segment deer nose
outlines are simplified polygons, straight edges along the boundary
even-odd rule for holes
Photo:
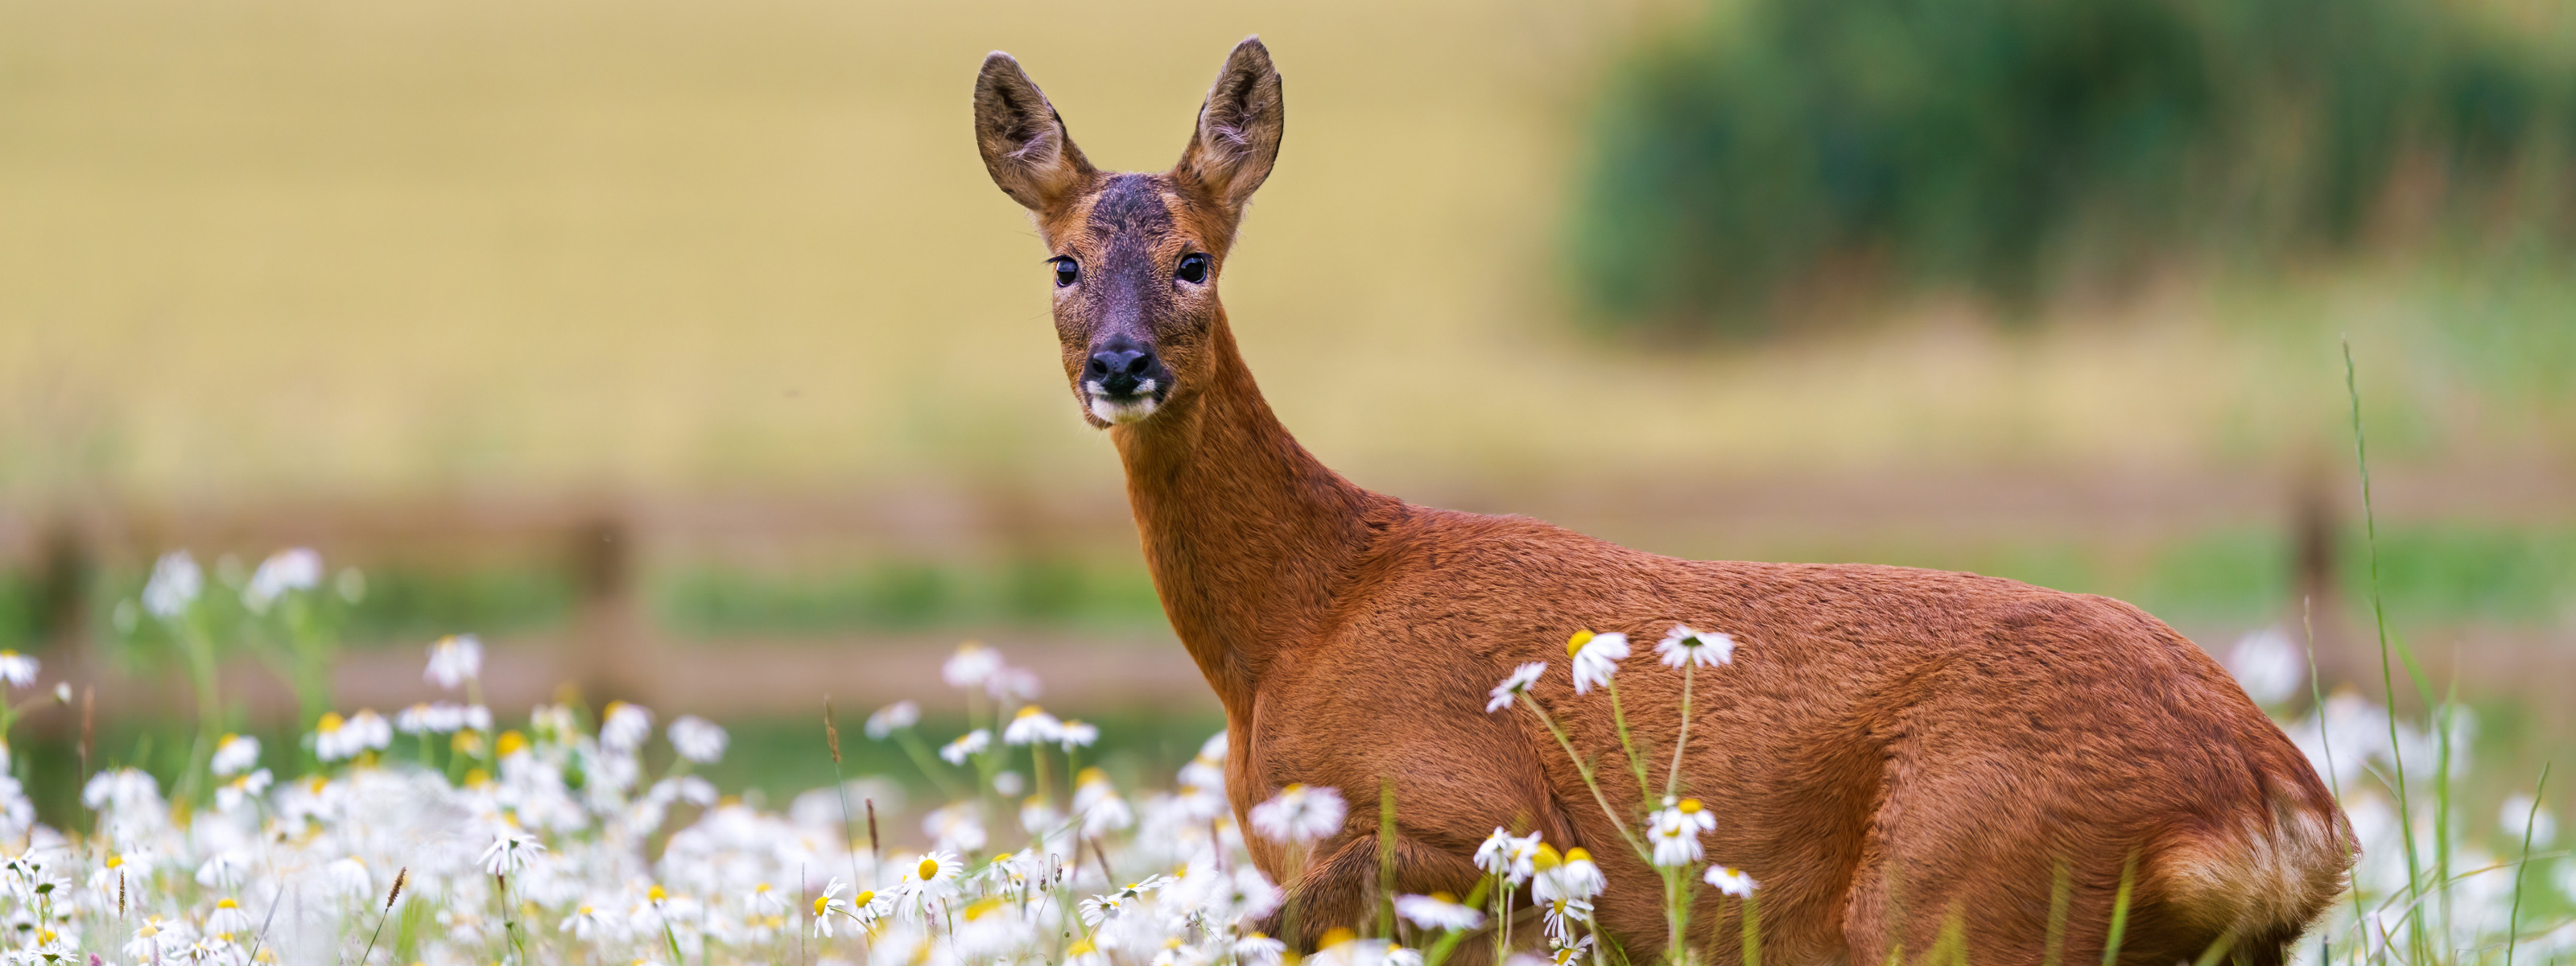
[[[1105,392],[1112,395],[1127,395],[1138,391],[1148,373],[1152,371],[1156,361],[1151,349],[1120,346],[1101,349],[1090,355],[1086,368],[1086,375]]]

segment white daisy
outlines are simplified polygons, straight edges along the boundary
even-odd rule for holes
[[[896,731],[912,727],[920,720],[920,707],[915,701],[902,700],[879,709],[870,715],[864,727],[865,734],[873,740],[884,740]]]
[[[514,874],[525,868],[537,854],[545,851],[545,847],[534,838],[514,831],[506,831],[496,837],[495,841],[480,854],[477,861],[487,874],[498,876]]]
[[[0,680],[14,687],[23,688],[33,686],[39,670],[39,662],[36,658],[11,650],[0,650]]]
[[[1669,867],[1685,866],[1702,861],[1704,854],[1700,836],[1715,827],[1715,819],[1697,799],[1682,799],[1677,801],[1667,796],[1664,808],[1650,814],[1648,838],[1652,846],[1652,861],[1654,865]]]
[[[1536,864],[1542,845],[1540,833],[1534,832],[1522,837],[1514,837],[1499,826],[1479,847],[1473,857],[1477,866],[1490,874],[1504,877],[1514,887],[1530,880],[1536,874]]]
[[[1629,656],[1630,652],[1626,635],[1616,632],[1595,634],[1587,630],[1578,632],[1569,639],[1567,649],[1572,662],[1572,677],[1576,694],[1585,694],[1594,686],[1606,686],[1618,669],[1618,662]]]
[[[254,613],[265,613],[272,604],[288,592],[313,589],[319,585],[323,570],[322,558],[311,548],[293,548],[275,553],[262,562],[243,589],[242,598],[244,605]]]
[[[1745,873],[1727,866],[1720,865],[1711,867],[1704,873],[1704,879],[1708,884],[1717,888],[1724,894],[1741,898],[1749,898],[1758,887],[1758,883]]]
[[[1062,722],[1033,704],[1023,707],[1003,729],[1002,739],[1005,744],[1013,746],[1056,742],[1062,738]]]
[[[1395,899],[1395,912],[1421,928],[1454,931],[1474,929],[1482,925],[1485,917],[1478,910],[1455,901],[1454,897],[1446,893],[1435,893],[1430,895],[1402,895]]]
[[[1737,642],[1729,635],[1719,632],[1694,630],[1686,625],[1676,624],[1655,647],[1660,662],[1678,670],[1693,661],[1700,666],[1716,666],[1730,663]]]
[[[648,708],[621,701],[612,701],[603,714],[598,743],[604,748],[616,752],[631,753],[639,749],[650,736],[653,716]]]
[[[143,607],[154,616],[168,620],[176,619],[184,614],[202,591],[202,571],[187,551],[179,550],[164,554],[156,563],[152,574],[142,594]]]
[[[454,690],[468,680],[478,679],[482,663],[482,647],[477,636],[468,634],[444,636],[430,646],[428,663],[424,675],[425,680],[438,684],[443,689]]]
[[[666,735],[679,756],[693,763],[708,764],[720,760],[727,746],[729,737],[725,729],[705,719],[692,715],[684,715],[673,720],[666,731]]]
[[[238,774],[256,765],[259,758],[261,747],[257,738],[227,733],[221,738],[212,756],[210,766],[214,774],[221,776],[230,776]]]
[[[1267,838],[1284,843],[1307,843],[1324,837],[1341,828],[1347,808],[1339,791],[1331,787],[1290,784],[1271,799],[1251,808],[1248,815],[1253,828]]]
[[[1527,692],[1546,670],[1545,662],[1531,662],[1520,665],[1505,679],[1489,692],[1490,696],[1486,711],[1490,714],[1512,703],[1514,698]]]
[[[953,740],[939,750],[939,756],[953,765],[963,766],[969,758],[981,753],[990,747],[992,735],[988,729],[978,728]]]
[[[952,687],[971,688],[981,686],[1005,667],[999,653],[976,642],[969,641],[960,645],[957,651],[942,667],[942,679]]]

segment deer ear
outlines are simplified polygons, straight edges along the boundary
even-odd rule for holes
[[[1094,172],[1045,96],[1010,56],[997,50],[986,57],[973,91],[977,145],[990,175],[1001,190],[1025,207],[1042,214],[1055,211],[1071,199],[1083,181]]]
[[[1281,79],[1258,36],[1247,38],[1233,49],[1200,111],[1197,126],[1176,172],[1191,180],[1227,209],[1239,211],[1270,173],[1280,147],[1284,124]]]

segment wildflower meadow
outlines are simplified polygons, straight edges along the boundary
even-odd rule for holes
[[[186,661],[202,722],[184,769],[167,775],[108,759],[83,776],[78,822],[41,825],[4,742],[30,702],[73,700],[31,657],[0,651],[0,870],[9,927],[0,962],[113,964],[386,963],[867,963],[873,966],[1269,966],[1302,958],[1276,935],[1296,934],[1297,899],[1250,859],[1247,834],[1285,846],[1287,880],[1323,840],[1364,823],[1392,832],[1398,806],[1378,789],[1278,787],[1239,813],[1226,796],[1227,734],[1208,736],[1165,789],[1123,788],[1085,759],[1101,732],[1034,704],[1041,681],[991,647],[963,644],[941,668],[969,712],[962,734],[929,734],[914,700],[873,709],[852,739],[895,744],[948,799],[906,827],[886,828],[866,784],[844,776],[773,811],[745,803],[695,772],[729,751],[722,725],[626,703],[541,705],[510,721],[483,703],[483,645],[467,635],[428,645],[423,683],[445,697],[392,713],[336,708],[329,693],[333,604],[363,594],[364,576],[298,548],[274,554],[221,602],[187,552],[163,555],[140,594],[117,609],[120,629],[157,636]],[[1682,766],[1691,743],[1728,740],[1690,730],[1690,703],[1716,693],[1734,667],[1766,658],[1758,632],[1673,625],[1647,651],[1624,634],[1575,629],[1565,643],[1568,678],[1549,678],[1550,661],[1523,664],[1490,688],[1487,715],[1532,715],[1568,755],[1618,835],[1589,849],[1631,849],[1655,878],[1613,881],[1586,847],[1559,848],[1529,829],[1496,827],[1473,854],[1483,877],[1467,895],[1375,893],[1376,918],[1328,932],[1305,958],[1329,966],[1438,966],[1471,951],[1504,966],[1612,966],[1640,960],[1593,926],[1594,900],[1617,889],[1661,897],[1665,962],[1762,961],[1762,882],[1707,845],[1730,817],[1702,804]],[[2322,689],[2304,636],[2279,628],[2248,634],[2219,656],[2330,782],[2363,848],[2350,891],[2296,948],[2304,964],[2502,964],[2576,961],[2576,862],[2558,841],[2545,766],[2487,822],[2462,805],[2479,718],[2466,702],[2434,692],[2402,641],[2380,635],[2386,685],[2396,694],[2400,667],[2426,711]],[[292,684],[311,727],[293,748],[225,732],[214,662],[232,649],[252,651]],[[1619,683],[1637,674],[1678,676],[1682,727],[1669,749],[1628,731]],[[1606,701],[1620,727],[1615,754],[1577,750],[1549,708],[1570,700]],[[827,705],[812,748],[841,771],[843,736]],[[1631,815],[1612,807],[1603,780],[1661,791]],[[1692,920],[1710,905],[1740,912],[1729,935]],[[2106,934],[2080,943],[2119,961],[2120,912]],[[2068,948],[2061,914],[2048,948]]]

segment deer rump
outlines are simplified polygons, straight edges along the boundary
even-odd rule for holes
[[[1629,550],[1532,520],[1420,508],[1351,484],[1300,447],[1267,405],[1233,337],[1218,289],[1245,208],[1277,159],[1284,127],[1283,82],[1257,38],[1228,55],[1178,164],[1164,173],[1112,173],[1091,166],[1050,101],[1007,54],[989,55],[976,81],[974,134],[990,176],[1029,212],[1049,252],[1054,327],[1077,410],[1117,447],[1147,564],[1174,630],[1224,705],[1233,742],[1227,778],[1237,817],[1291,783],[1335,787],[1357,806],[1335,833],[1299,850],[1250,836],[1255,862],[1290,889],[1297,944],[1374,918],[1383,855],[1401,892],[1467,894],[1481,877],[1471,855],[1495,828],[1539,831],[1552,846],[1592,851],[1610,881],[1596,908],[1601,930],[1635,958],[1666,947],[1660,879],[1612,825],[1658,803],[1681,726],[1682,674],[1640,655],[1617,676],[1622,711],[1653,772],[1642,784],[1627,767],[1608,693],[1575,694],[1562,641],[1579,628],[1654,641],[1677,623],[1738,638],[1733,664],[1697,670],[1679,789],[1714,811],[1707,856],[1756,878],[1762,954],[1775,963],[1872,963],[1954,948],[1981,965],[2100,955],[2123,881],[2132,887],[2120,960],[2162,966],[2224,944],[2236,958],[2270,964],[2339,889],[2354,852],[2347,822],[2306,760],[2217,664],[2168,627],[2124,603],[1973,575],[1877,566],[1682,561]],[[1563,725],[1574,753],[1599,763],[1600,801],[1538,718],[1517,707],[1486,711],[1487,690],[1532,660],[1550,665],[1529,695]],[[1703,890],[1684,941],[1715,962],[1736,961],[1742,905]],[[1380,789],[1393,793],[1396,841],[1378,842]]]

